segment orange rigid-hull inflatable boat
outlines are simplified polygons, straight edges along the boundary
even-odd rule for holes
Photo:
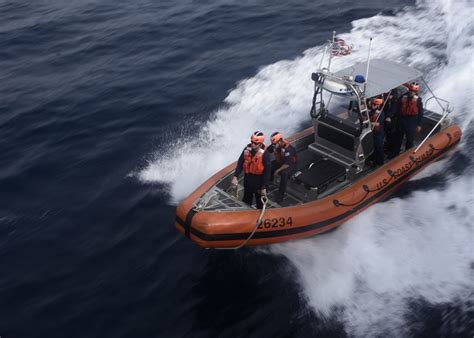
[[[175,224],[178,230],[200,246],[206,248],[234,248],[275,243],[316,235],[333,229],[374,203],[383,199],[426,166],[448,153],[461,139],[461,129],[449,119],[449,103],[433,95],[425,103],[422,131],[417,135],[414,147],[406,150],[381,166],[375,166],[368,160],[374,149],[373,125],[368,112],[367,99],[385,94],[386,98],[396,91],[400,94],[407,90],[402,84],[421,77],[417,70],[400,64],[383,60],[370,60],[371,74],[377,82],[366,81],[360,74],[366,73],[367,63],[361,63],[336,73],[331,73],[326,69],[313,73],[312,78],[316,84],[311,111],[312,127],[294,135],[288,139],[296,149],[298,158],[297,171],[288,182],[284,202],[277,203],[278,181],[269,185],[263,211],[242,202],[243,180],[241,176],[237,190],[230,184],[237,164],[231,164],[217,173],[205,182],[178,205]],[[430,102],[439,104],[441,112],[428,109]],[[325,106],[325,99],[334,105]],[[365,84],[365,90],[360,89]]]

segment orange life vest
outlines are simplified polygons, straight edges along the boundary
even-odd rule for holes
[[[290,145],[288,141],[283,141],[284,143],[283,147],[276,149],[274,155],[275,155],[275,159],[277,162],[278,163],[282,164],[285,162],[284,158],[286,150]],[[294,164],[296,163],[296,157],[294,156],[293,155],[290,159],[291,163]]]
[[[416,116],[418,113],[418,97],[419,96],[415,95],[411,98],[407,97],[409,96],[404,95],[401,100],[401,107],[400,112],[401,116]]]
[[[244,157],[243,170],[245,174],[263,175],[262,174],[264,170],[263,160],[263,156],[265,151],[264,148],[259,148],[253,157],[251,153],[252,149],[249,143],[244,152]]]
[[[379,132],[381,128],[381,123],[382,122],[378,121],[381,113],[381,111],[377,109],[377,110],[370,115],[370,119],[373,125],[374,125],[373,130],[375,132]],[[379,124],[375,124],[377,121],[378,123]]]

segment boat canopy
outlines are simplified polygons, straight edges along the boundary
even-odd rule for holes
[[[416,69],[402,64],[381,59],[371,59],[369,67],[368,80],[366,90],[366,97],[370,98],[387,92],[405,83],[422,77],[422,73]],[[356,75],[366,75],[367,62],[362,62],[336,72],[335,74],[340,77],[345,76],[352,76],[354,79]]]

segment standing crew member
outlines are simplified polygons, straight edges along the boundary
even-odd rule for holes
[[[257,209],[262,209],[263,205],[261,198],[262,195],[266,196],[266,190],[269,179],[271,167],[270,155],[265,151],[264,138],[264,134],[260,131],[256,131],[251,136],[251,142],[244,149],[239,157],[234,176],[232,180],[232,185],[236,187],[238,184],[238,178],[241,172],[244,171],[244,192],[243,201],[251,206],[253,203],[253,197],[255,196]]]
[[[297,161],[296,150],[289,142],[285,140],[280,132],[276,132],[271,135],[271,146],[268,147],[268,153],[274,153],[275,157],[275,160],[272,164],[272,168],[271,181],[275,175],[280,175],[280,183],[278,195],[277,199],[277,203],[281,203],[283,201],[286,190],[288,180],[290,176],[296,172],[297,168]]]
[[[385,150],[389,155],[393,154],[394,145],[396,144],[397,134],[397,118],[395,117],[399,93],[398,88],[393,88],[386,99],[386,102],[383,111],[384,111],[385,119],[384,124],[385,142],[384,146]]]
[[[383,150],[384,142],[384,112],[382,108],[384,101],[382,98],[377,97],[372,99],[371,103],[371,107],[369,111],[369,116],[373,127],[372,132],[373,137],[374,141],[374,151],[369,159],[373,161],[376,165],[383,165],[384,161],[384,154]]]
[[[406,141],[405,150],[413,147],[415,134],[420,132],[423,119],[423,106],[421,97],[418,95],[420,87],[418,83],[412,81],[407,88],[410,90],[399,98],[397,107],[398,117],[398,127],[396,143],[394,149],[394,156],[397,156],[400,152],[404,136],[406,136]]]

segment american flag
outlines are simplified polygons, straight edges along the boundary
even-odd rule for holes
[[[352,50],[352,45],[347,45],[345,41],[341,38],[337,38],[332,44],[331,53],[332,56],[343,56],[351,54]]]

